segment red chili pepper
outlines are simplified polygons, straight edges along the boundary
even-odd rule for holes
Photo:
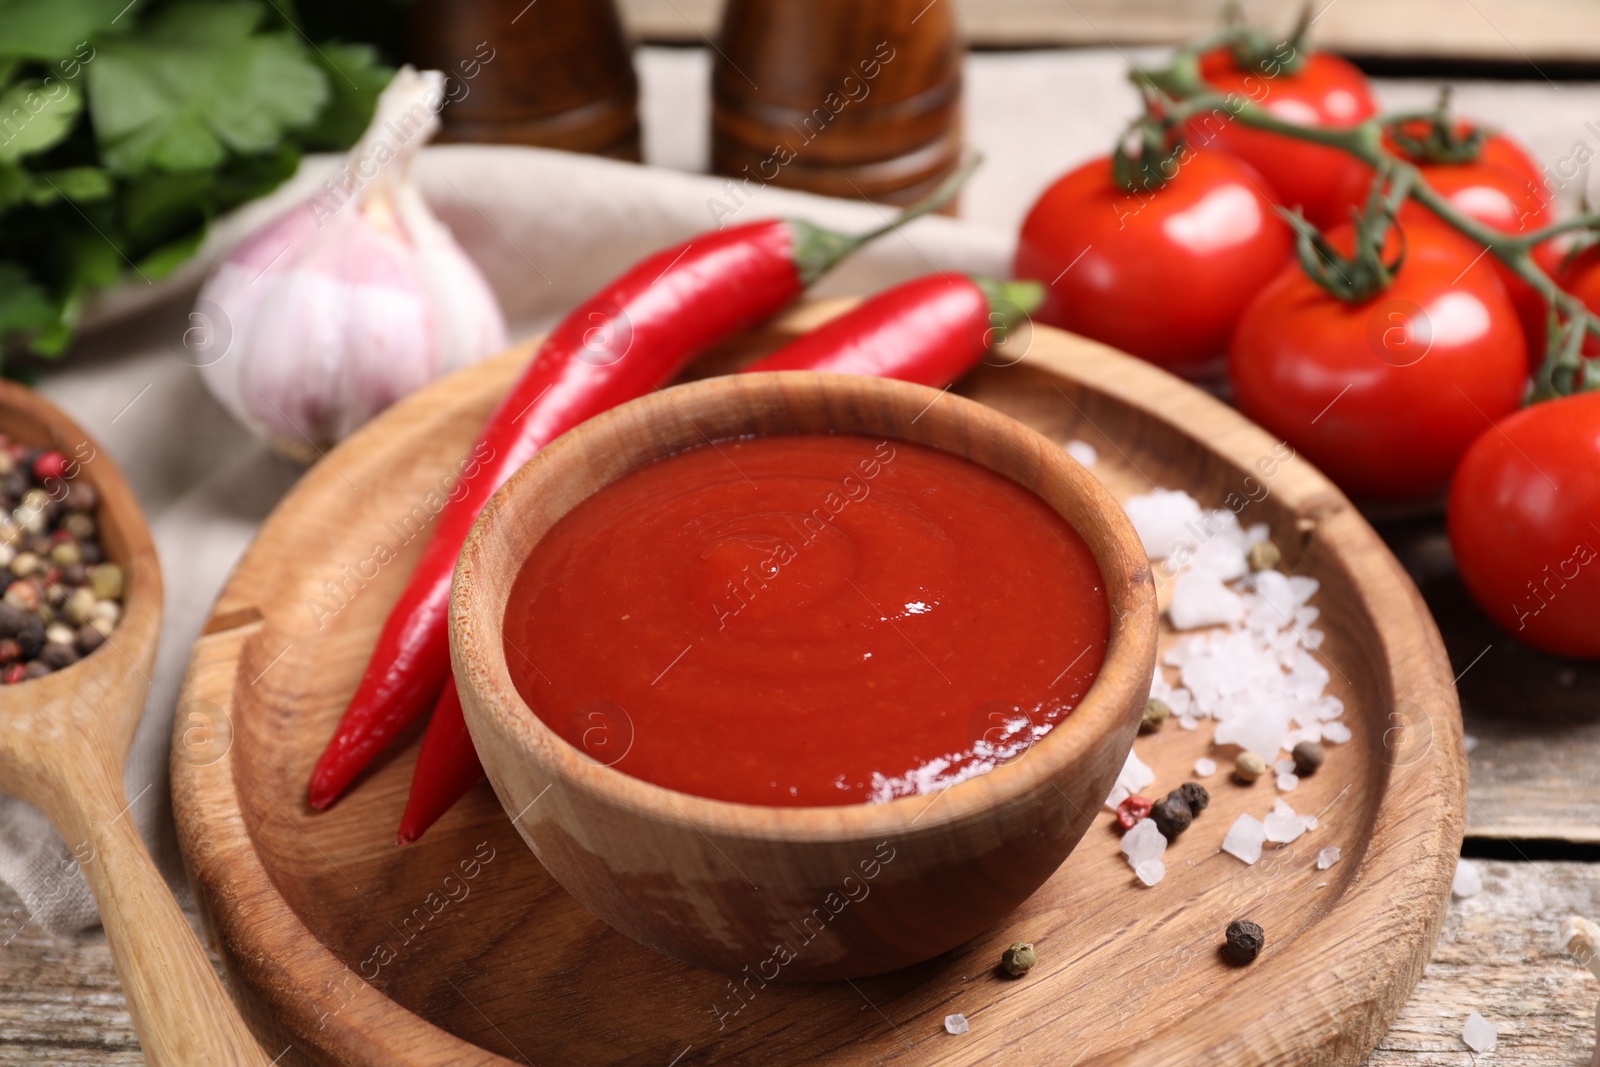
[[[913,280],[876,295],[744,370],[807,370],[880,376],[943,386],[976,362],[997,338],[997,331],[1009,328],[1042,299],[1042,288],[1033,282],[1007,283],[937,275]],[[458,694],[452,678],[448,682],[427,728],[397,838],[402,845],[414,841],[472,787],[484,772],[467,735]]]
[[[744,368],[745,372],[792,370],[824,371],[893,378],[933,386],[945,386],[962,374],[1021,322],[1042,301],[1043,289],[1036,281],[1002,282],[962,275],[931,275],[914,279],[875,295],[768,356]]]
[[[956,192],[970,165],[889,225],[857,237],[840,234],[797,221],[767,221],[708,233],[645,258],[569,314],[544,340],[531,363],[490,418],[462,472],[459,491],[448,500],[413,575],[385,623],[358,689],[315,767],[307,790],[312,808],[327,808],[386,746],[436,700],[449,671],[447,615],[451,579],[457,555],[476,516],[495,490],[547,443],[583,421],[662,384],[699,352],[775,314],[847,254],[893,227],[934,209]]]
[[[466,725],[459,694],[451,678],[446,684],[429,722],[421,745],[406,806],[397,834],[397,844],[406,845],[417,839],[483,776],[483,770]]]

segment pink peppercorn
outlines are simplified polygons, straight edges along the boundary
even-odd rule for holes
[[[1128,797],[1118,805],[1115,815],[1118,825],[1124,830],[1130,830],[1138,821],[1149,816],[1152,809],[1153,803],[1150,799],[1137,795],[1133,795]]]
[[[25,666],[20,663],[13,663],[5,669],[3,675],[0,675],[0,679],[6,684],[15,684],[24,680]]]
[[[42,483],[53,479],[60,480],[64,478],[67,466],[67,461],[64,455],[57,451],[48,451],[41,454],[34,463],[33,472],[36,479]]]

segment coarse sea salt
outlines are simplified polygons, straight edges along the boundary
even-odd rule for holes
[[[1274,809],[1263,820],[1264,835],[1266,840],[1274,843],[1283,844],[1291,843],[1307,831],[1307,820],[1298,814],[1286,803],[1280,799],[1275,802]]]
[[[1144,863],[1160,859],[1166,850],[1168,843],[1152,819],[1145,818],[1140,820],[1123,835],[1120,848],[1135,871]]]
[[[1325,871],[1338,862],[1341,856],[1341,850],[1336,846],[1330,846],[1319,851],[1316,861],[1316,869]]]
[[[1153,783],[1155,779],[1155,772],[1138,758],[1135,752],[1130,750],[1129,754],[1112,790],[1105,802],[1105,806],[1114,811],[1122,801]]]
[[[1214,774],[1217,769],[1217,765],[1215,761],[1209,758],[1201,757],[1195,761],[1193,768],[1194,774],[1199,777],[1208,777]]]
[[[1135,874],[1140,881],[1148,887],[1156,885],[1165,877],[1165,867],[1162,861],[1158,859],[1142,861],[1135,869]]]
[[[1245,600],[1225,585],[1223,579],[1207,570],[1192,567],[1180,573],[1172,584],[1167,610],[1168,618],[1174,629],[1181,631],[1239,622],[1245,617]]]
[[[968,1033],[969,1025],[967,1018],[961,1012],[945,1016],[944,1027],[949,1034],[958,1035]]]
[[[1463,745],[1465,752],[1469,754],[1475,750],[1478,746],[1478,739],[1474,735],[1466,734],[1463,737]]]
[[[1473,1011],[1466,1017],[1461,1034],[1462,1040],[1473,1052],[1480,1053],[1491,1051],[1496,1047],[1498,1035],[1497,1028],[1490,1023],[1477,1011]]]
[[[1340,744],[1348,742],[1351,738],[1352,734],[1348,726],[1339,722],[1329,722],[1322,724],[1321,732],[1321,740]]]
[[[1203,520],[1199,503],[1185,491],[1157,489],[1150,493],[1129,498],[1124,504],[1124,509],[1151,560],[1157,561],[1166,559],[1173,554],[1180,544],[1190,544],[1193,538],[1188,528],[1191,524],[1198,528]]]
[[[1456,870],[1453,878],[1451,890],[1454,897],[1458,899],[1470,898],[1481,892],[1482,888],[1481,878],[1475,866],[1465,859],[1458,859]]]
[[[1231,826],[1222,844],[1222,850],[1248,864],[1254,864],[1260,857],[1266,837],[1265,827],[1262,822],[1246,814],[1241,814]]]
[[[1247,560],[1248,549],[1270,538],[1265,523],[1243,527],[1230,509],[1204,509],[1195,498],[1181,491],[1160,489],[1127,499],[1124,507],[1151,560],[1164,561],[1171,578],[1162,591],[1167,621],[1183,635],[1161,654],[1149,695],[1166,703],[1181,729],[1195,728],[1205,717],[1214,720],[1213,743],[1257,754],[1273,769],[1275,784],[1285,794],[1300,785],[1291,761],[1278,758],[1301,742],[1348,743],[1353,733],[1340,719],[1346,709],[1339,698],[1327,692],[1331,673],[1321,654],[1320,608],[1310,603],[1320,589],[1317,579],[1274,570],[1250,571]],[[1242,814],[1229,829],[1222,848],[1247,864],[1256,863],[1267,840],[1285,844],[1318,825],[1315,816],[1300,816],[1280,800],[1266,822]],[[1131,757],[1106,803],[1112,808],[1153,781],[1153,772]],[[1195,763],[1196,777],[1216,773],[1216,759]],[[1156,855],[1129,855],[1130,867],[1155,859]]]
[[[1063,447],[1066,453],[1085,468],[1092,468],[1096,465],[1098,457],[1097,450],[1090,444],[1081,440],[1076,439],[1068,441]]]

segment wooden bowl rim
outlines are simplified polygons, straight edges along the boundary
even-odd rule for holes
[[[744,839],[829,841],[928,831],[983,815],[1047,786],[1058,774],[1085,759],[1091,748],[1141,704],[1139,689],[1148,690],[1159,630],[1154,585],[1142,543],[1120,506],[1098,479],[1038,431],[984,404],[920,385],[881,378],[786,370],[703,379],[648,394],[585,422],[543,449],[499,489],[476,519],[457,562],[450,604],[451,645],[458,684],[472,687],[503,733],[517,740],[529,765],[547,770],[571,787],[658,823],[699,826]],[[809,404],[827,408],[837,433],[878,433],[851,419],[864,405],[920,413],[929,428],[965,426],[970,437],[1001,443],[1006,454],[1023,457],[1036,471],[1037,485],[1059,487],[1088,505],[1104,524],[1097,530],[1077,530],[1096,557],[1112,612],[1103,664],[1083,700],[1020,758],[934,793],[904,796],[884,803],[805,807],[766,806],[726,801],[680,792],[630,775],[592,759],[552,730],[525,702],[510,679],[501,635],[507,598],[476,577],[492,542],[503,542],[524,501],[539,498],[547,485],[581,471],[593,445],[619,426],[674,412],[698,432],[699,426],[682,413],[706,396],[754,421],[763,407]],[[640,439],[637,452],[625,446],[629,472],[650,461],[648,440]],[[1139,560],[1134,571],[1107,566],[1118,560]],[[955,449],[917,440],[928,447],[959,456]]]

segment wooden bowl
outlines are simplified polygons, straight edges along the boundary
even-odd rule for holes
[[[1157,641],[1157,600],[1145,552],[1120,508],[1096,479],[1042,435],[983,405],[919,386],[851,376],[786,373],[715,378],[652,394],[585,423],[544,450],[495,495],[474,526],[456,570],[451,605],[452,658],[469,728],[498,797],[530,847],[561,886],[612,926],[661,952],[745,977],[747,983],[851,978],[881,973],[934,957],[997,923],[1050,877],[1086,831],[1126,760],[1148,695]],[[771,808],[710,800],[662,788],[599,764],[551,731],[522,700],[508,672],[501,632],[509,591],[523,562],[546,531],[578,502],[637,467],[706,442],[751,434],[847,433],[919,443],[970,459],[1039,494],[1085,538],[1103,575],[1113,619],[1103,667],[1081,704],[1023,757],[932,796],[905,797],[885,804],[806,808]]]

